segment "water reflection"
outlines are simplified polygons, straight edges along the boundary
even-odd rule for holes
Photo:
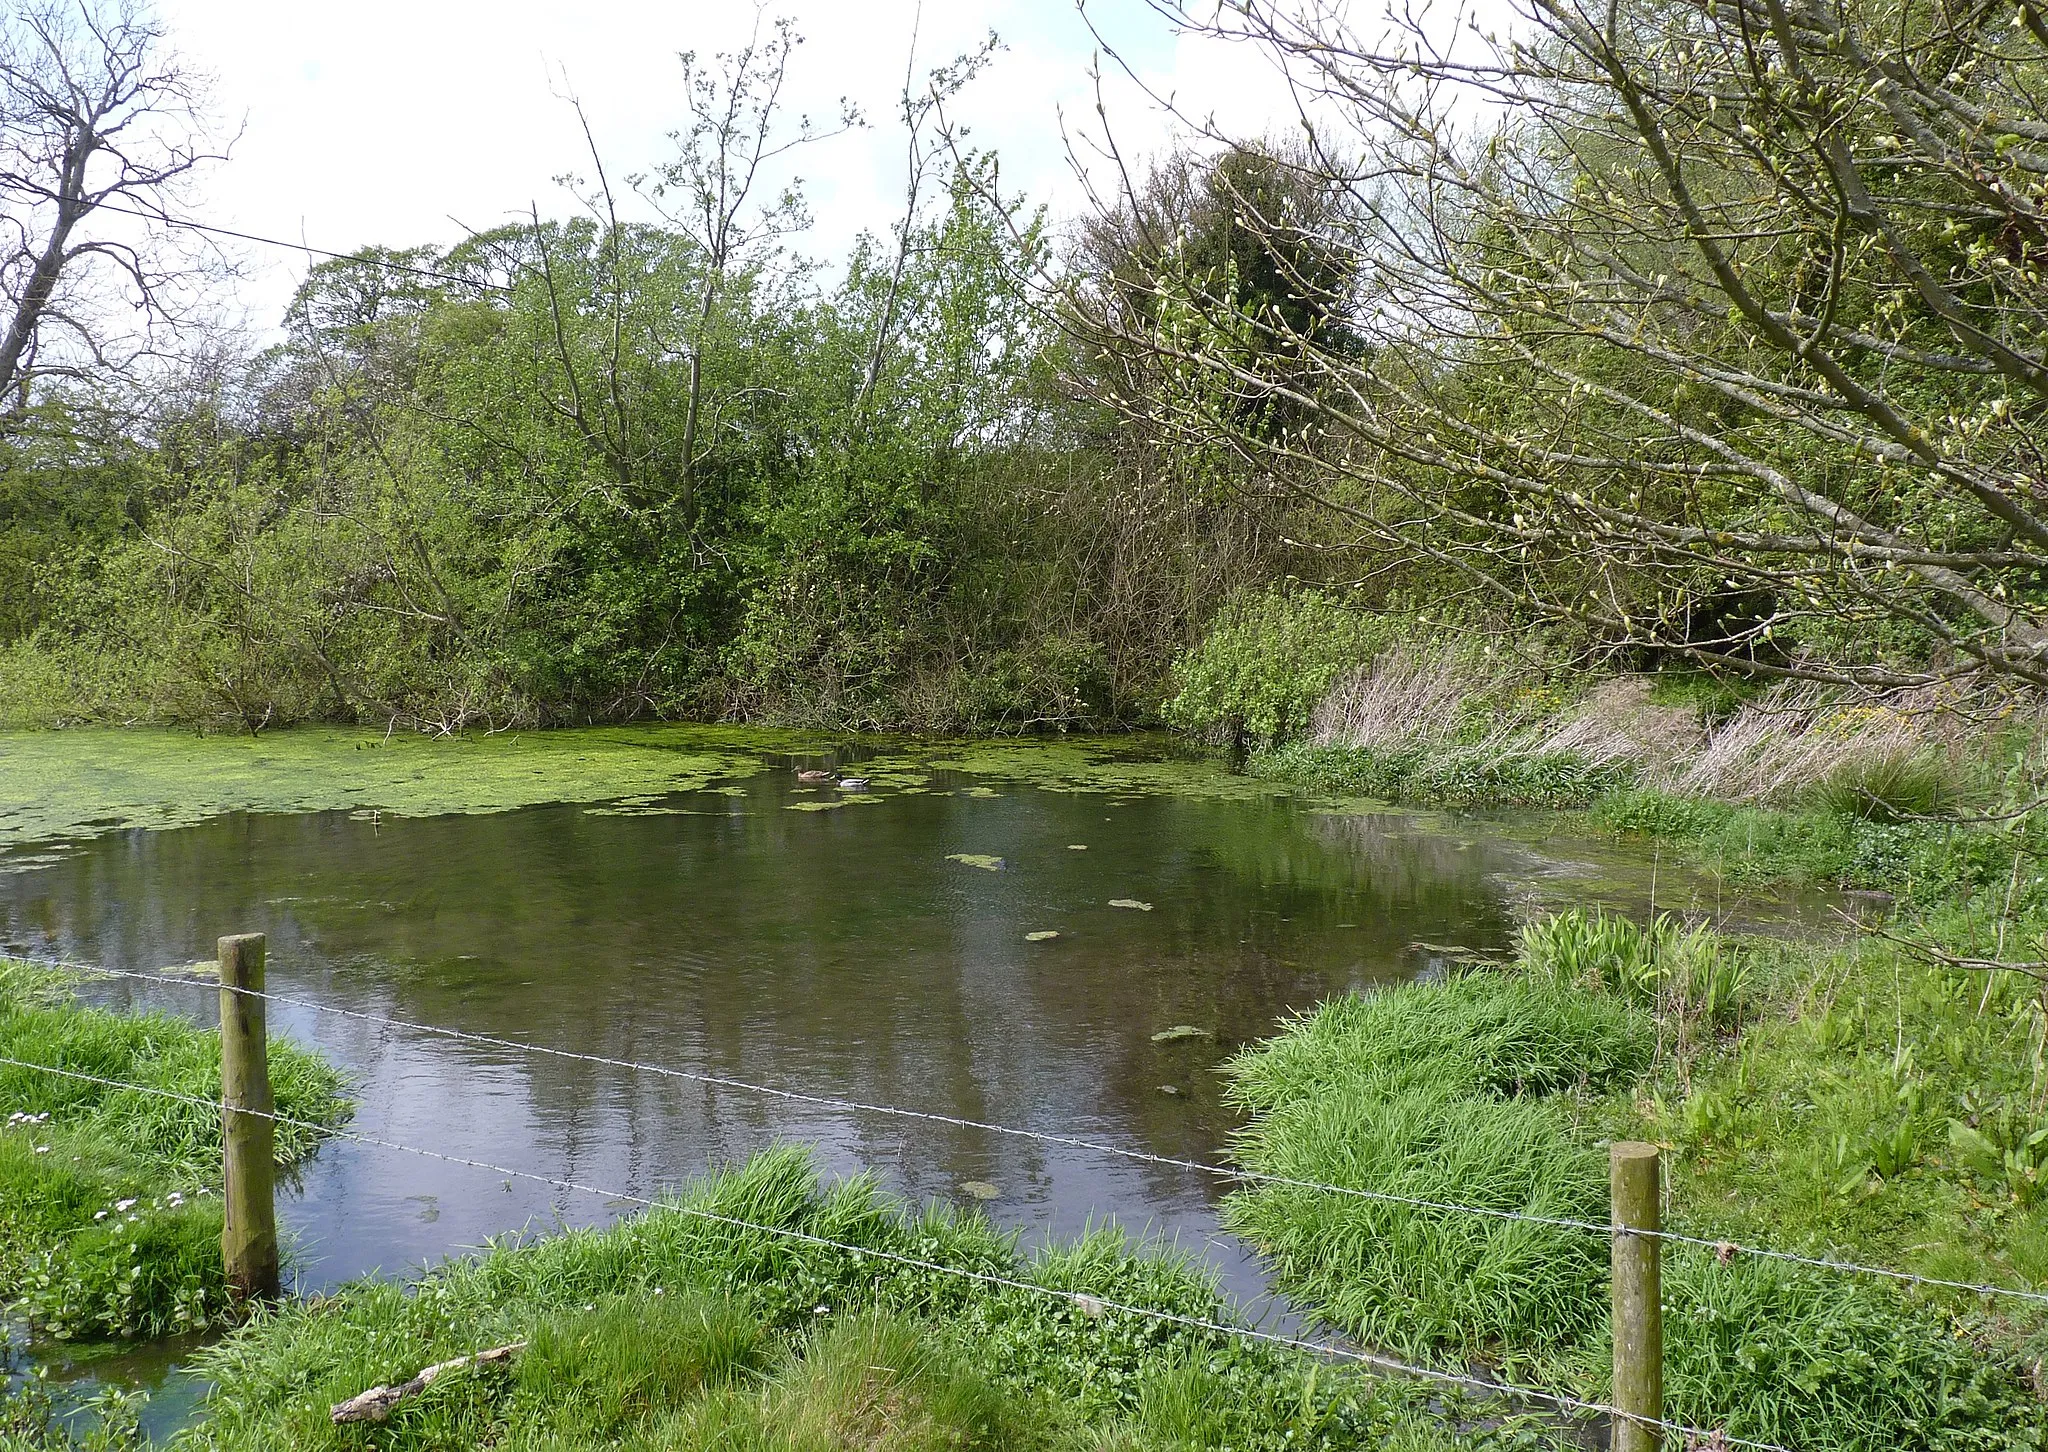
[[[0,935],[12,948],[145,970],[206,957],[221,932],[268,932],[274,990],[361,1012],[799,1090],[1073,1135],[1172,1157],[1217,1160],[1232,1127],[1215,1067],[1294,1008],[1417,970],[1416,941],[1499,950],[1513,934],[1519,900],[1544,880],[1612,883],[1616,866],[1596,848],[1399,816],[1333,815],[1292,799],[1122,798],[1012,786],[969,797],[978,779],[938,773],[930,791],[820,812],[788,808],[830,799],[778,769],[733,788],[671,796],[654,815],[551,806],[485,816],[229,815],[189,828],[104,835],[40,867],[0,877]],[[274,1007],[272,1025],[324,1049],[356,1078],[361,1133],[643,1198],[781,1140],[814,1143],[828,1173],[874,1172],[907,1196],[961,1199],[964,1180],[996,1186],[989,1212],[1033,1236],[1071,1234],[1109,1217],[1209,1258],[1234,1292],[1256,1295],[1257,1269],[1216,1227],[1214,1177],[935,1123],[905,1121],[473,1043],[296,1008]],[[296,1241],[301,1288],[413,1265],[528,1225],[597,1223],[631,1206],[491,1172],[338,1141],[317,1155],[281,1215]],[[210,992],[110,983],[94,990],[112,1003],[208,1013]],[[947,859],[950,853],[1003,858],[993,873]],[[1162,1042],[1153,1035],[1178,1024],[1202,1031]]]

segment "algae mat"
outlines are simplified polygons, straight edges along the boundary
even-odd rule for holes
[[[161,730],[115,729],[0,734],[0,847],[87,836],[128,828],[182,827],[228,811],[295,812],[376,810],[402,816],[495,812],[552,802],[594,802],[696,789],[763,770],[762,752],[803,747],[780,733],[757,735],[746,747],[731,730],[663,727],[566,730],[458,738],[383,735],[373,731],[302,728],[250,737],[201,736]]]
[[[372,729],[300,727],[255,736],[204,736],[149,727],[0,733],[0,850],[127,829],[179,827],[235,811],[281,813],[368,809],[399,816],[490,813],[549,803],[633,803],[650,811],[665,794],[710,788],[769,770],[772,758],[827,760],[864,778],[874,792],[924,792],[935,774],[1055,792],[1134,797],[1154,795],[1241,801],[1300,796],[1286,785],[1228,773],[1213,762],[1174,757],[1159,738],[913,742],[750,727],[669,724],[537,731],[461,737],[387,736]],[[879,799],[859,794],[796,804],[800,811]],[[994,786],[960,785],[949,789],[968,796],[1000,796]],[[1302,798],[1358,811],[1367,804]]]

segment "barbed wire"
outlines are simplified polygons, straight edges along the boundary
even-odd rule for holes
[[[1068,1302],[1091,1317],[1113,1312],[1212,1333],[1238,1337],[1304,1353],[1354,1362],[1375,1371],[1478,1390],[1493,1395],[1541,1402],[1565,1411],[1608,1416],[1718,1446],[1761,1452],[1793,1452],[1779,1444],[1733,1437],[1724,1432],[1630,1412],[1609,1404],[1488,1378],[1419,1365],[1361,1349],[1139,1305],[839,1240],[805,1231],[728,1216],[677,1200],[642,1196],[333,1127],[279,1113],[237,1107],[232,1112],[321,1135],[546,1185],[558,1189],[682,1215],[740,1230],[790,1239],[811,1245]],[[227,1112],[220,1102],[172,1090],[1,1055],[0,1064],[184,1103],[219,1113]]]
[[[1031,1130],[941,1113],[785,1089],[726,1076],[558,1048],[371,1013],[284,994],[234,987],[228,991],[354,1020],[523,1053],[582,1062],[766,1096],[822,1108],[916,1120],[1011,1137],[1247,1183],[1327,1193],[1372,1202],[1588,1233],[1611,1239],[1618,1228],[1608,1223],[1403,1195],[1173,1157],[1052,1132]],[[1723,1261],[1739,1256],[1917,1285],[2048,1305],[2048,1293],[1991,1283],[1969,1282],[1675,1231],[1630,1228],[1627,1234],[1707,1250]],[[221,986],[199,979],[65,962],[54,965],[85,973],[187,988],[215,989]]]

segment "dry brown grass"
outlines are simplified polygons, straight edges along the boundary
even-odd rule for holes
[[[1696,706],[1657,704],[1649,676],[1619,676],[1603,680],[1573,702],[1520,682],[1504,667],[1448,650],[1401,648],[1340,680],[1315,712],[1311,739],[1315,745],[1389,749],[1451,744],[1504,758],[1568,752],[1597,765],[1632,764],[1644,784],[1677,793],[1748,802],[1783,801],[1848,771],[1934,755],[1959,766],[1989,723],[1926,690],[1852,699],[1832,690],[1798,682],[1781,683],[1711,724]],[[1487,701],[1491,719],[1475,739],[1470,701]]]
[[[1445,652],[1395,647],[1369,664],[1341,676],[1313,715],[1311,740],[1318,745],[1396,747],[1449,739],[1457,734],[1465,701],[1497,691],[1503,680],[1498,672]]]
[[[1746,703],[1707,735],[1700,750],[1649,772],[1652,783],[1676,792],[1744,801],[1781,800],[1851,769],[1927,755],[1953,758],[1982,734],[1982,725],[1918,691],[1882,698],[1846,701],[1838,693],[1802,683],[1785,683]]]

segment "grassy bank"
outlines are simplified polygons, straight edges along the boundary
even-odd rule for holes
[[[325,1448],[851,1448],[1382,1448],[1407,1452],[1519,1441],[1512,1432],[1454,1445],[1414,1390],[1310,1363],[1281,1349],[1080,1303],[1069,1292],[1205,1318],[1227,1313],[1208,1277],[1175,1257],[1136,1252],[1115,1232],[1027,1255],[978,1215],[906,1210],[862,1180],[823,1186],[802,1149],[771,1151],[664,1207],[599,1230],[500,1243],[411,1284],[368,1281],[248,1324],[202,1354],[202,1370],[217,1383],[205,1420],[179,1436],[182,1449]],[[377,1426],[334,1427],[329,1405],[462,1353],[524,1341],[509,1361],[441,1376]],[[706,1218],[707,1213],[1061,1291],[1000,1287]]]
[[[1515,963],[1330,1004],[1231,1064],[1232,1097],[1254,1117],[1238,1148],[1245,1164],[1269,1173],[1559,1218],[1606,1220],[1605,1139],[1647,1136],[1672,1148],[1671,1224],[1690,1233],[1875,1262],[1937,1276],[2039,1289],[2048,1284],[2048,1195],[2040,1182],[2041,1007],[2027,979],[1963,980],[1868,946],[1835,951],[1725,944],[1710,934],[1571,915],[1530,928]],[[1808,1268],[1672,1246],[1666,1256],[1667,1410],[1676,1419],[1817,1452],[1865,1447],[2018,1449],[2048,1446],[2048,1410],[2038,1384],[2048,1320],[2024,1303],[1924,1293]],[[1286,1285],[1363,1339],[1448,1363],[1483,1358],[1591,1397],[1605,1394],[1605,1239],[1592,1234],[1268,1187],[1232,1199],[1230,1222],[1276,1257]]]
[[[182,1020],[160,1015],[120,1015],[80,1004],[67,993],[65,976],[45,968],[0,958],[0,1055],[203,1100],[190,1104],[20,1068],[0,1065],[0,1281],[9,1315],[24,1319],[36,1333],[62,1338],[155,1336],[218,1324],[226,1315],[220,1247],[220,1156],[218,1035]],[[271,1072],[280,1114],[310,1122],[337,1123],[348,1113],[338,1073],[312,1054],[281,1041],[271,1046]],[[277,1151],[282,1164],[294,1163],[313,1149],[312,1133],[280,1124]]]

